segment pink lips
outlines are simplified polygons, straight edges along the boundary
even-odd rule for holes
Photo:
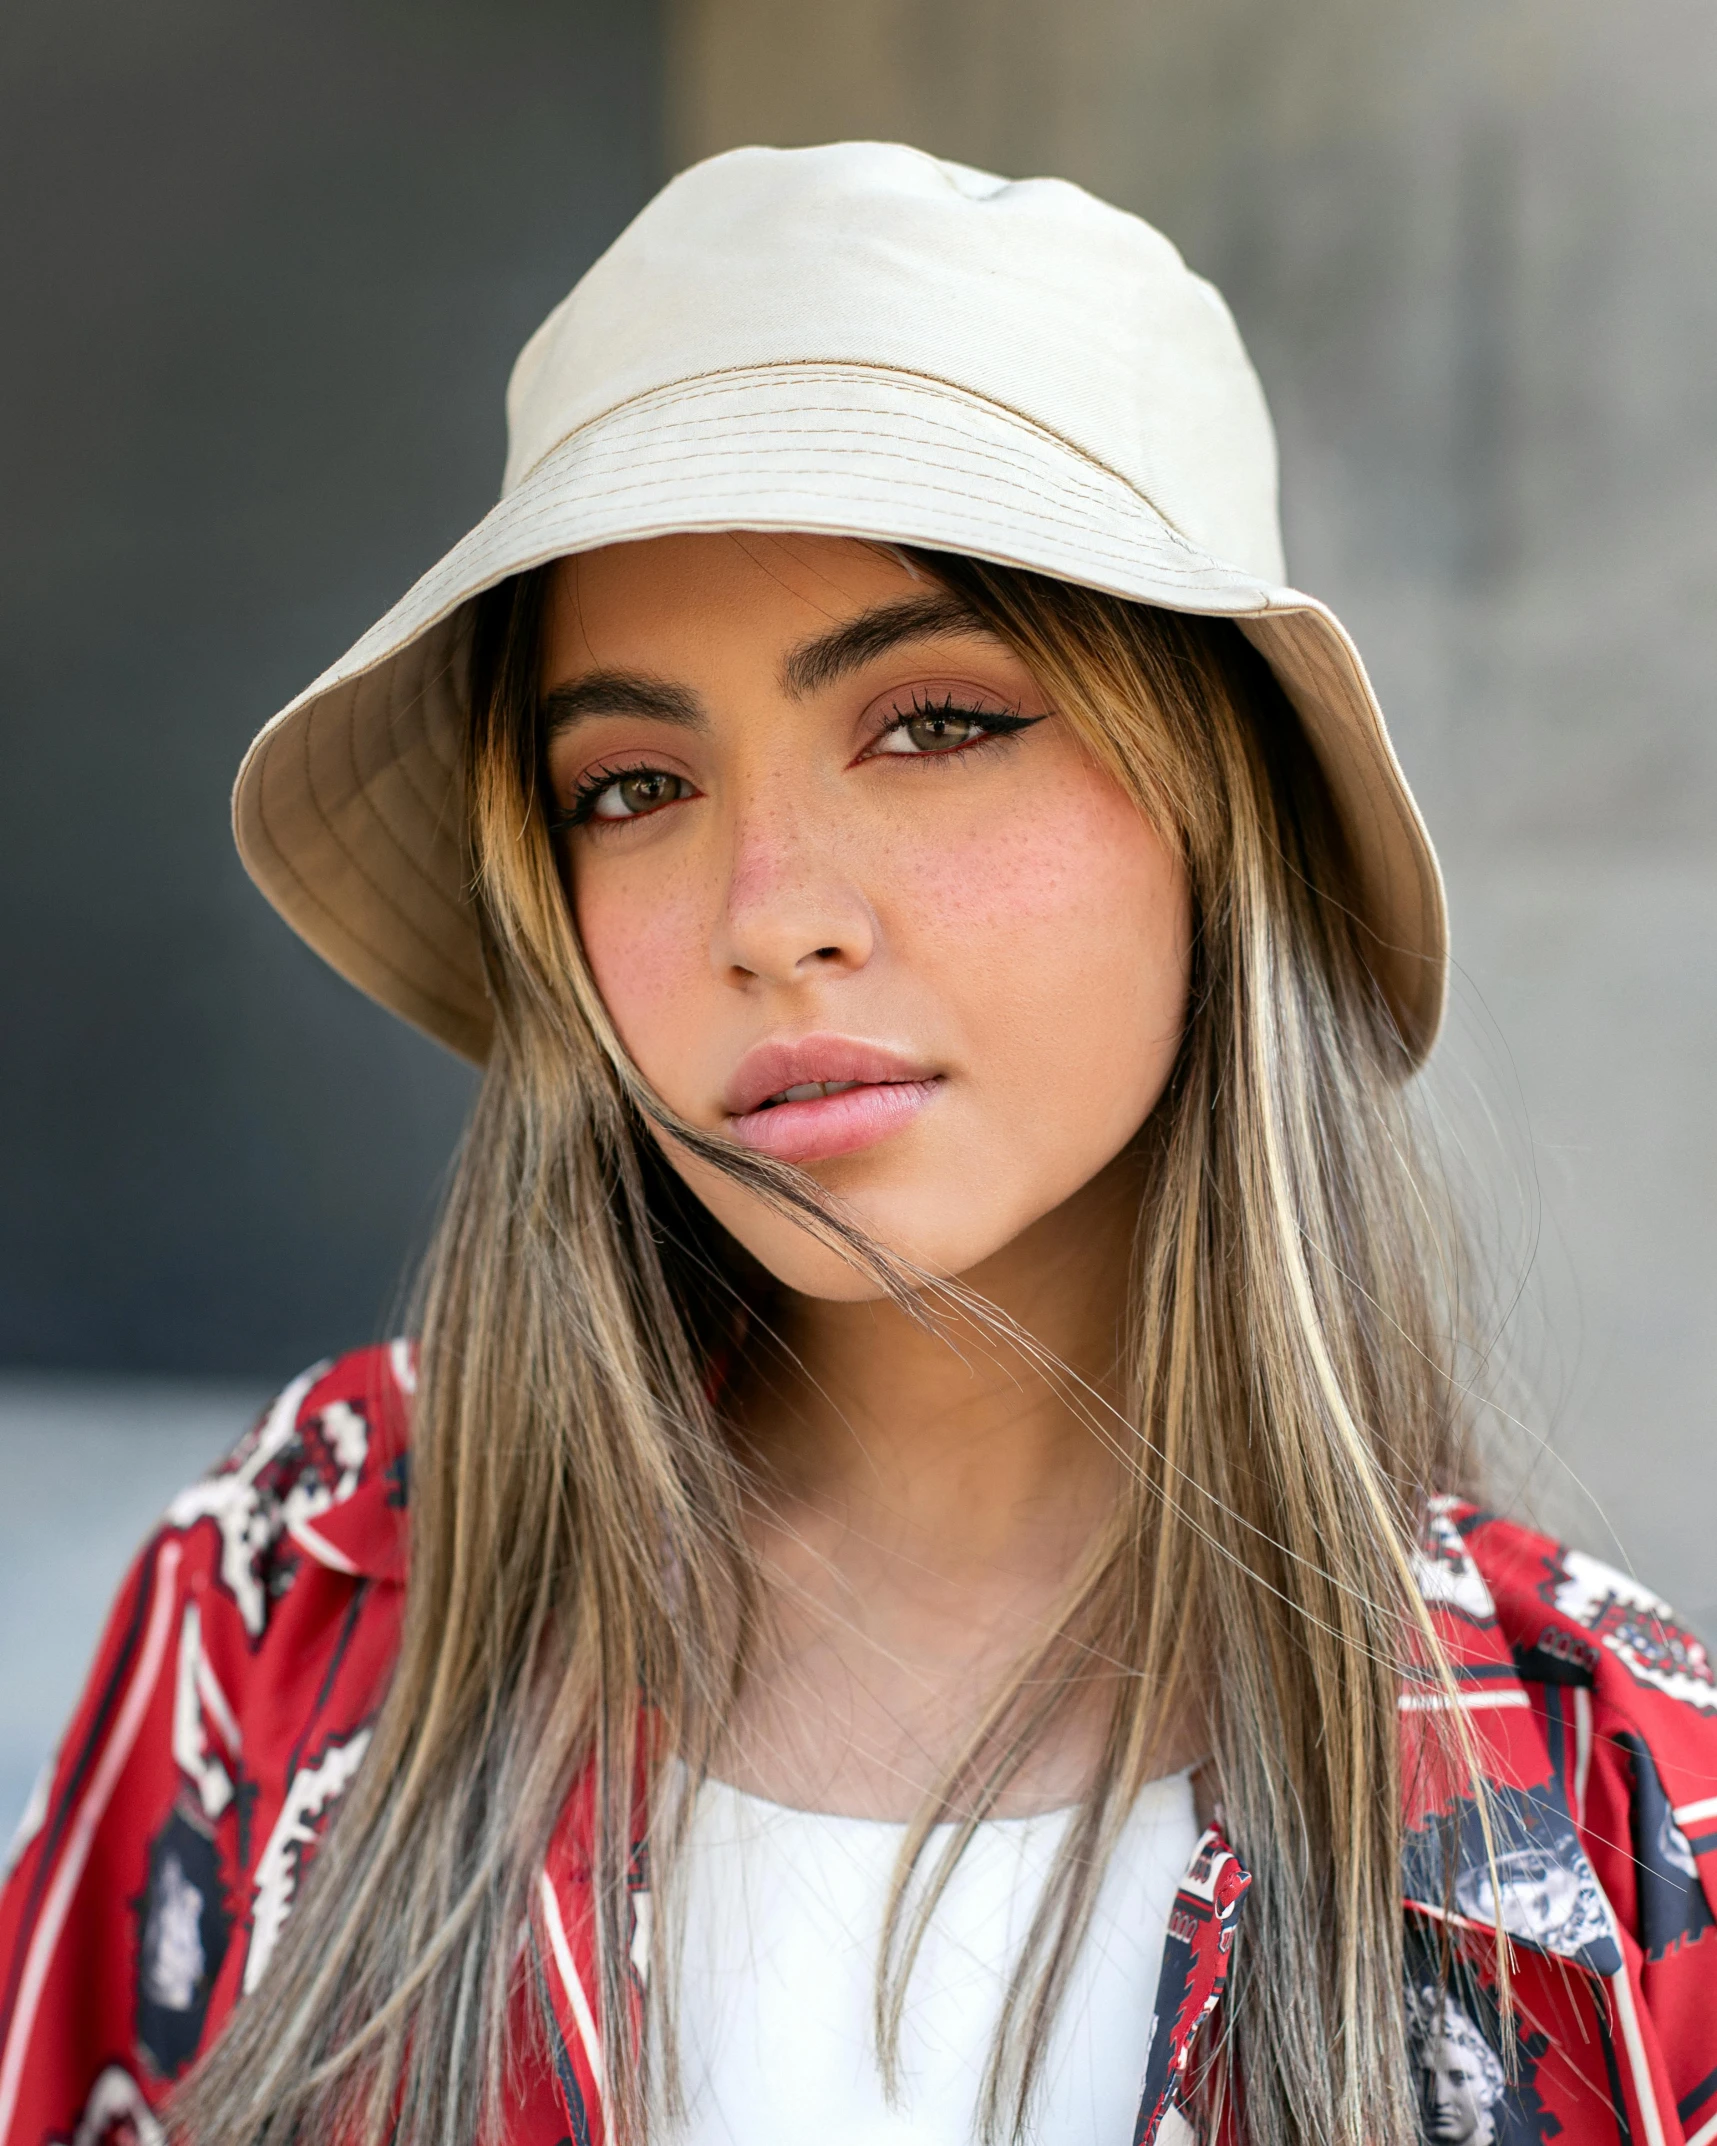
[[[741,1143],[793,1164],[828,1159],[867,1148],[902,1128],[928,1103],[940,1085],[940,1075],[883,1047],[840,1036],[818,1035],[756,1046],[739,1064],[725,1100],[728,1133]],[[801,1091],[831,1088],[837,1092],[806,1095]]]

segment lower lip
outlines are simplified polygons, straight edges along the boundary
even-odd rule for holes
[[[729,1118],[727,1131],[741,1144],[785,1162],[799,1164],[828,1159],[863,1150],[901,1130],[927,1105],[941,1084],[939,1076],[928,1080],[860,1085],[834,1095],[778,1105]]]

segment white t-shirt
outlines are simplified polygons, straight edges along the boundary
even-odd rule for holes
[[[799,1812],[710,1781],[701,1792],[682,1869],[684,1927],[678,2025],[687,2118],[657,2134],[675,2146],[966,2146],[974,2136],[978,2096],[1005,1989],[1070,1813],[991,1821],[977,1829],[941,1902],[910,1984],[901,2041],[902,2096],[894,2108],[885,2100],[875,2055],[872,1997],[883,1912],[904,1829],[897,1824]],[[1198,1838],[1190,1779],[1185,1773],[1148,1784],[1127,1821],[1054,2027],[1031,2126],[1035,2146],[1126,2146],[1136,2116],[1168,1914]]]

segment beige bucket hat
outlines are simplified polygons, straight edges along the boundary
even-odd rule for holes
[[[1328,608],[1285,584],[1277,511],[1275,442],[1263,395],[1225,303],[1152,227],[1060,180],[1009,181],[895,145],[848,143],[802,150],[739,149],[686,171],[649,204],[524,346],[508,387],[509,450],[500,502],[372,628],[263,730],[246,755],[234,793],[236,839],[250,875],[293,928],[350,981],[460,1054],[481,1061],[492,1029],[467,881],[459,774],[471,599],[501,579],[563,554],[664,533],[731,529],[824,532],[969,553],[1167,608],[1234,618],[1280,679],[1329,778],[1355,856],[1374,969],[1416,1058],[1428,1051],[1441,1018],[1446,972],[1446,913],[1436,860],[1353,643]]]

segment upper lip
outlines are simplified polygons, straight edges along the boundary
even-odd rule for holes
[[[790,1040],[771,1040],[756,1045],[740,1060],[723,1099],[723,1108],[732,1118],[748,1114],[788,1088],[815,1083],[848,1082],[871,1084],[918,1082],[934,1078],[934,1069],[881,1045],[848,1037],[818,1034]]]

